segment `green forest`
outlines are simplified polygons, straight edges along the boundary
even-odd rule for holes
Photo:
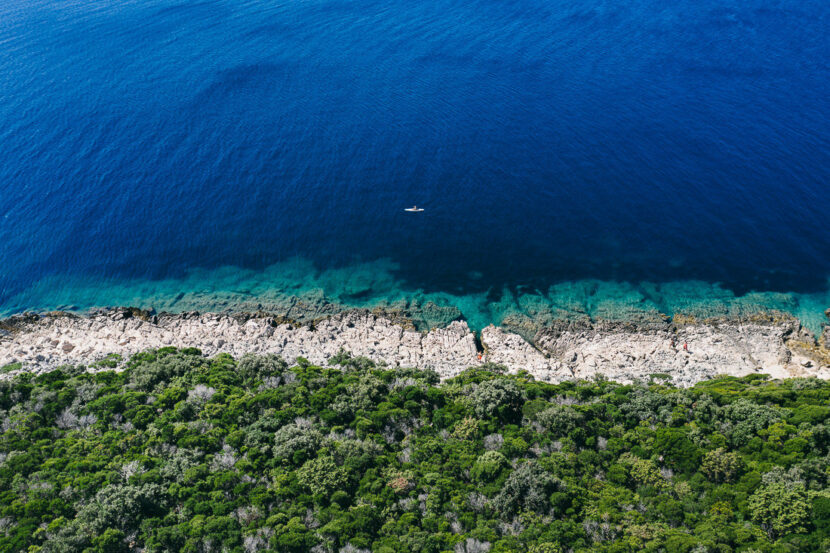
[[[204,357],[199,350],[167,348],[140,353],[125,361],[113,355],[92,367],[68,367],[38,375],[6,372],[0,383],[0,552],[174,552],[496,553],[637,552],[701,553],[827,551],[830,547],[830,425],[830,384],[810,377],[774,382],[764,375],[716,378],[682,390],[665,384],[665,374],[631,386],[600,380],[545,384],[524,373],[508,375],[501,366],[484,365],[442,382],[434,372],[385,367],[343,352],[319,368],[300,358],[292,368],[276,356]]]

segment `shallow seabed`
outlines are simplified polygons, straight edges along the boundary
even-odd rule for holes
[[[299,318],[330,314],[344,309],[380,307],[418,315],[415,323],[422,328],[441,326],[461,316],[476,331],[490,324],[502,325],[509,318],[523,316],[540,323],[564,319],[647,320],[660,316],[689,315],[699,318],[744,316],[776,309],[797,316],[804,326],[818,334],[826,321],[824,310],[830,307],[830,289],[818,293],[752,292],[740,295],[717,284],[691,280],[668,282],[620,282],[597,280],[581,280],[557,283],[544,290],[516,287],[462,294],[431,292],[408,287],[396,274],[399,268],[395,262],[385,259],[332,269],[321,269],[309,260],[297,257],[257,271],[231,266],[210,270],[193,269],[183,277],[158,280],[85,278],[76,276],[54,276],[41,280],[9,300],[0,312],[4,316],[27,310],[62,310],[82,312],[94,307],[129,306],[172,312],[191,311],[247,311],[266,310]],[[469,278],[474,281],[478,276],[472,273]]]

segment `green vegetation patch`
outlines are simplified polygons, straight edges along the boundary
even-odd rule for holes
[[[98,368],[116,368],[122,363],[123,357],[119,354],[108,354],[106,357],[100,360],[93,364],[93,367]]]
[[[22,368],[22,364],[20,363],[11,363],[0,367],[0,374],[6,374]]]
[[[434,372],[378,367],[368,360],[339,353],[336,368],[317,367],[303,359],[293,368],[276,356],[204,357],[199,350],[165,348],[122,359],[111,355],[91,371],[72,366],[41,375],[19,374],[0,382],[0,552],[316,552],[360,553],[585,552],[825,552],[830,546],[830,425],[830,385],[814,378],[773,381],[763,376],[718,378],[684,390],[661,384],[621,385],[606,381],[548,384],[534,381],[528,374],[508,375],[498,366],[473,369],[440,384]]]

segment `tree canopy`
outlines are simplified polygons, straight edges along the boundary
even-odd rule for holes
[[[816,379],[769,380],[764,376],[722,377],[683,390],[652,382],[624,385],[602,380],[546,384],[523,373],[507,376],[498,366],[472,369],[441,383],[433,372],[384,367],[343,352],[322,368],[301,360],[293,368],[275,356],[205,357],[197,350],[165,348],[134,355],[119,373],[104,363],[92,368],[66,367],[42,375],[22,374],[0,381],[0,552],[303,552],[372,553],[511,552],[764,552],[773,553],[823,551],[830,549],[830,408],[830,384]]]

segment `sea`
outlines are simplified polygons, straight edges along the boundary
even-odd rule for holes
[[[3,0],[0,4],[0,314],[119,305],[176,310],[253,306],[260,297],[311,296],[356,307],[410,300],[457,306],[475,329],[502,320],[507,314],[552,305],[557,313],[625,317],[634,310],[728,314],[773,308],[793,313],[818,332],[830,299],[830,3],[824,0],[279,0]]]

